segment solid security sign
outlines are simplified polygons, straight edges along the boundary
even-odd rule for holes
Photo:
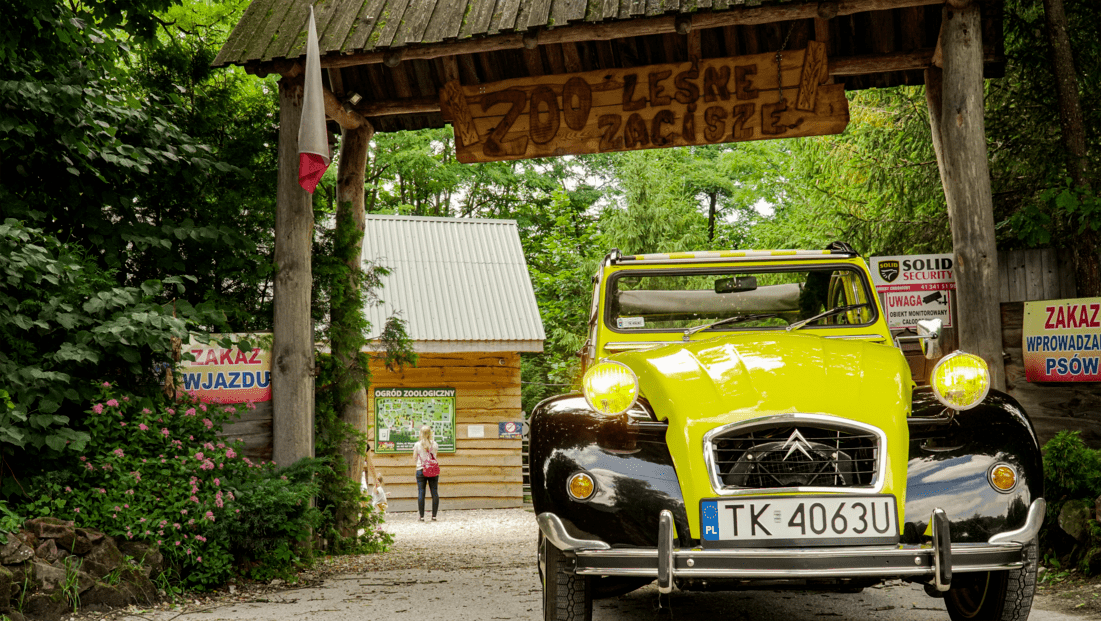
[[[874,285],[883,300],[890,328],[906,328],[915,326],[918,321],[935,318],[941,319],[944,327],[952,327],[952,292],[955,288],[954,269],[954,256],[949,254],[872,257],[870,266]]]

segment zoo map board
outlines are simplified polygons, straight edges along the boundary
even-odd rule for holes
[[[783,51],[778,62],[776,52],[745,56],[514,79],[474,85],[462,85],[457,81],[448,82],[440,92],[441,112],[454,128],[457,159],[464,163],[783,138],[842,133],[850,118],[843,84],[828,84],[828,61],[824,43],[810,40],[805,49]]]
[[[432,428],[440,452],[455,452],[455,416],[456,390],[452,388],[374,388],[375,410],[375,452],[380,454],[393,453],[411,453],[418,438],[421,426],[428,425]]]

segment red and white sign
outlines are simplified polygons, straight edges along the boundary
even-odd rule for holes
[[[952,327],[952,291],[956,288],[954,276],[954,256],[950,254],[934,254],[930,255],[909,255],[874,257],[870,259],[873,284],[883,300],[889,328],[911,328],[921,320],[940,318],[944,327]]]
[[[1080,298],[1076,299],[1025,302],[1022,340],[1024,364],[1027,382],[1101,382],[1101,302],[1101,298]]]

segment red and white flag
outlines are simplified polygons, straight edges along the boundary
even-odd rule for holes
[[[311,5],[309,18],[302,113],[298,137],[299,151],[299,183],[308,192],[312,194],[325,172],[330,162],[320,64],[320,57],[313,10]]]

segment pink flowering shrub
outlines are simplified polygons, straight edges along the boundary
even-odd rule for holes
[[[286,576],[303,559],[282,551],[299,550],[299,542],[309,540],[309,533],[320,521],[320,513],[307,501],[317,493],[316,472],[329,469],[317,460],[305,460],[302,465],[275,473],[274,464],[258,463],[239,457],[240,446],[217,435],[232,412],[218,404],[203,404],[191,397],[158,403],[146,398],[122,394],[109,385],[97,386],[99,396],[89,405],[85,421],[90,438],[80,454],[70,453],[70,467],[29,480],[28,496],[39,499],[21,507],[23,515],[49,515],[75,521],[78,526],[99,529],[113,536],[154,543],[177,572],[186,588],[199,589],[219,587],[234,576],[237,567],[246,561],[252,572]],[[205,420],[193,414],[205,406]]]

